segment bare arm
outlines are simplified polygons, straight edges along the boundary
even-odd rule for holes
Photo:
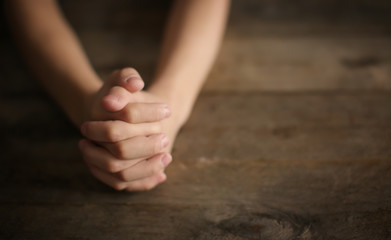
[[[228,10],[229,0],[176,0],[167,28],[155,81],[147,91],[140,91],[142,84],[137,84],[137,79],[142,81],[134,69],[124,69],[114,72],[111,77],[112,86],[107,81],[103,84],[90,65],[75,35],[64,19],[54,0],[7,0],[7,11],[12,28],[27,63],[42,85],[62,107],[76,126],[87,120],[86,112],[96,109],[96,99],[101,99],[101,103],[107,103],[106,108],[117,109],[112,113],[103,112],[90,119],[101,120],[122,120],[120,121],[86,121],[81,130],[87,140],[80,141],[80,148],[84,158],[92,172],[97,178],[116,189],[139,190],[150,189],[165,180],[164,168],[171,162],[169,153],[178,130],[188,118],[197,95],[213,63],[222,37]],[[166,106],[152,104],[157,102],[167,103],[171,108],[171,117],[157,113],[165,112]],[[99,142],[102,147],[92,144],[91,141]],[[171,139],[169,145],[165,135]],[[157,117],[151,122],[150,116]],[[89,104],[94,99],[94,104]]]
[[[185,122],[189,116],[195,100],[206,77],[214,61],[223,34],[228,11],[229,0],[177,0],[174,5],[167,27],[157,73],[154,81],[151,86],[145,93],[156,97],[170,106],[172,111],[171,117],[162,121],[161,130],[169,136],[170,142],[164,150],[167,154],[172,150],[173,143],[179,129]],[[111,174],[105,174],[107,170],[100,172],[102,181],[111,186],[118,189],[118,185],[131,191],[138,188],[122,179],[118,180]],[[99,122],[87,122],[86,124],[89,128],[102,129],[108,128]],[[82,152],[86,153],[89,148],[91,152],[95,151],[92,146],[83,145]],[[155,186],[163,180],[157,181],[155,180],[146,188],[149,189]],[[105,142],[110,142],[109,138],[104,136],[98,140]],[[121,172],[125,177],[129,177],[127,170]],[[92,135],[86,134],[86,138],[92,138]]]
[[[171,11],[170,17],[165,34],[160,60],[155,80],[149,90],[153,92],[157,92],[160,96],[165,96],[174,113],[179,117],[180,125],[187,120],[199,91],[207,76],[216,56],[225,28],[230,2],[229,0],[176,0]]]
[[[8,0],[6,3],[9,22],[28,65],[38,80],[49,93],[60,105],[75,124],[79,125],[84,121],[85,109],[92,95],[96,93],[102,84],[89,62],[80,45],[79,41],[59,10],[55,0]],[[230,0],[176,0],[167,27],[157,73],[154,83],[149,90],[164,98],[180,116],[181,124],[187,119],[200,89],[214,61],[224,30]]]
[[[72,121],[77,125],[81,124],[83,120],[86,106],[92,95],[96,93],[102,84],[86,57],[76,36],[63,17],[55,0],[7,0],[6,5],[8,17],[12,30],[24,57],[28,65],[40,83],[65,111]]]

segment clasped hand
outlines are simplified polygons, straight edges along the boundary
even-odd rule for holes
[[[117,190],[137,191],[150,190],[160,183],[166,180],[165,169],[172,160],[168,147],[170,143],[168,136],[164,133],[164,120],[170,117],[171,112],[167,104],[162,103],[156,96],[142,90],[144,83],[137,71],[131,68],[127,68],[120,70],[114,71],[92,99],[86,111],[86,121],[81,127],[81,132],[86,139],[82,139],[79,143],[83,158],[93,175],[106,184]]]

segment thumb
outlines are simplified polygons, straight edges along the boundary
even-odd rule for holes
[[[135,69],[131,68],[124,68],[122,69],[114,72],[110,78],[111,84],[113,86],[120,86],[122,87],[131,93],[134,93],[142,90],[145,84],[138,72]]]
[[[144,82],[138,72],[133,68],[122,68],[124,69],[114,71],[108,79],[108,87],[111,87],[108,94],[104,96],[101,102],[102,107],[107,111],[112,112],[120,111],[127,105],[129,101],[129,97],[131,93],[135,93],[142,90],[144,86]]]
[[[107,111],[112,112],[116,112],[122,110],[128,103],[129,102],[130,94],[127,90],[122,87],[118,86],[115,86],[110,89],[108,94],[102,98],[101,103],[102,107]]]

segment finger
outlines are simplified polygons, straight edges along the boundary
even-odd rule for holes
[[[133,124],[127,123],[123,121],[90,121],[84,123],[81,128],[82,134],[87,138],[94,141],[103,142],[117,142],[134,137],[139,136],[147,136],[160,133],[162,132],[161,122],[151,123],[145,123]]]
[[[129,182],[141,179],[152,176],[164,171],[164,170],[172,160],[172,158],[170,154],[166,153],[160,153],[162,154],[158,154],[153,157],[139,162],[131,167],[117,173],[116,174],[116,175],[120,180]]]
[[[110,112],[115,112],[119,111],[125,107],[129,102],[130,97],[130,93],[125,89],[119,86],[115,86],[110,89],[108,94],[102,98],[101,102],[102,108]]]
[[[147,191],[152,189],[158,185],[159,184],[165,181],[167,178],[166,174],[163,172],[156,175],[150,177],[135,181],[131,182],[128,182],[127,187],[124,189],[127,191]]]
[[[133,68],[123,68],[123,69],[115,71],[110,77],[110,79],[112,86],[120,86],[124,88],[128,91],[132,93],[134,93],[140,91],[144,86],[144,82],[138,72]]]
[[[153,122],[162,120],[169,117],[171,115],[171,111],[167,104],[159,103],[132,103],[131,98],[132,98],[123,88],[119,87],[113,87],[109,92],[115,92],[114,94],[110,94],[104,97],[101,103],[103,108],[108,111],[100,114],[94,119],[105,120],[114,120],[112,119],[121,120],[130,123],[138,123]]]
[[[138,123],[154,122],[162,120],[169,117],[172,114],[169,108],[166,104],[156,103],[129,103],[120,111],[110,114],[111,119],[115,119],[125,121],[125,122],[137,124]]]
[[[139,136],[124,140],[119,142],[113,143],[99,143],[104,147],[112,153],[116,158],[121,159],[126,159],[130,160],[131,159],[144,158],[152,156],[162,151],[162,150],[169,145],[169,141],[168,137],[164,134],[154,134],[156,135],[144,136]]]
[[[85,139],[82,139],[79,143],[79,148],[82,153],[84,161],[88,164],[107,172],[114,173],[119,172],[133,166],[139,162],[146,159],[126,160],[121,160],[116,158],[109,152],[105,149],[96,145]]]
[[[109,186],[119,191],[124,190],[124,189],[128,191],[145,191],[149,190],[153,188],[159,184],[165,181],[167,177],[166,176],[163,172],[153,176],[146,178],[138,180],[132,182],[128,182],[122,181],[118,179],[112,175],[92,166],[88,166],[92,174],[98,179]]]
[[[115,177],[93,166],[89,166],[89,168],[92,174],[98,179],[109,186],[119,191],[123,190],[128,187],[128,184],[125,182],[121,181]]]

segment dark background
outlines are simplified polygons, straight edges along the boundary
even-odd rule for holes
[[[2,13],[1,17],[0,64],[0,147],[0,239],[391,239],[391,1],[382,0],[330,1],[323,0],[283,1],[235,0],[233,4],[226,35],[219,56],[189,120],[178,136],[173,154],[175,160],[167,170],[168,181],[154,190],[144,193],[116,192],[93,178],[81,160],[77,145],[80,135],[57,106],[41,89],[27,70],[11,38]],[[156,63],[163,26],[171,1],[89,1],[63,0],[61,5],[66,16],[78,34],[94,67],[103,78],[116,68],[132,66],[139,70],[145,80],[151,81]]]

